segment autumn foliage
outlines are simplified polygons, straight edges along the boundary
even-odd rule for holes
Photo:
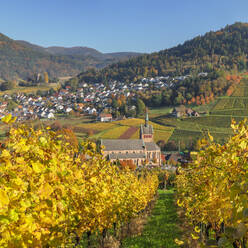
[[[127,168],[131,170],[135,170],[136,168],[136,166],[132,160],[124,160],[120,161],[120,164],[122,168]]]
[[[248,179],[248,138],[248,126],[245,120],[237,124],[234,121],[231,126],[234,132],[234,136],[230,138],[228,142],[223,145],[216,144],[213,140],[213,136],[209,135],[209,140],[205,139],[200,142],[200,151],[191,153],[193,161],[187,169],[181,169],[177,178],[177,187],[178,205],[184,209],[186,215],[194,230],[191,235],[193,239],[200,239],[205,242],[205,246],[209,242],[210,232],[215,233],[215,238],[211,240],[212,247],[247,247],[248,235],[248,202],[247,193],[248,187],[247,183]]]
[[[114,223],[119,224],[129,220],[146,207],[153,198],[157,190],[158,180],[156,176],[152,174],[138,177],[128,169],[122,170],[103,159],[101,154],[96,152],[96,144],[88,142],[81,143],[82,152],[79,152],[78,147],[64,139],[63,134],[59,135],[50,128],[37,130],[21,125],[16,128],[10,128],[9,135],[4,144],[0,149],[0,173],[1,177],[0,192],[0,247],[62,247],[75,246],[80,240],[83,234],[87,232],[99,232],[112,227]],[[7,123],[12,122],[11,115],[2,120]]]

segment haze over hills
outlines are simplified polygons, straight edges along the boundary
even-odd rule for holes
[[[60,47],[50,47],[46,48],[24,41],[16,41],[0,33],[0,78],[7,79],[20,78],[24,79],[36,73],[48,72],[49,77],[75,76],[80,72],[84,71],[90,68],[98,69],[115,62],[128,59],[141,54],[129,52],[104,54],[94,49],[86,47],[74,47],[70,48]]]
[[[198,36],[175,47],[158,52],[129,59],[128,61],[120,62],[110,65],[101,70],[97,71],[92,70],[81,73],[78,77],[79,81],[93,81],[98,82],[106,80],[117,80],[129,82],[138,80],[139,78],[172,75],[177,76],[191,74],[195,72],[209,72],[215,70],[242,70],[247,67],[248,45],[248,23],[235,23],[215,32],[211,31],[202,36]]]
[[[130,57],[141,55],[141,53],[130,52],[126,52],[106,53],[102,53],[97,50],[93,48],[79,46],[71,47],[64,47],[58,46],[44,47],[33,44],[26,41],[18,40],[16,41],[34,50],[41,52],[46,52],[50,54],[57,55],[61,55],[82,56],[89,56],[97,58],[103,58],[108,59],[115,58],[119,57],[120,59],[123,58],[127,59],[128,58],[132,58]]]

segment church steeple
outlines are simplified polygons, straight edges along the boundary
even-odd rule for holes
[[[148,108],[146,108],[145,124],[143,126],[141,123],[140,132],[140,139],[141,139],[145,142],[153,142],[153,126],[151,125],[149,125],[149,119],[148,112]]]
[[[148,127],[149,123],[148,125],[149,119],[148,112],[148,108],[146,108],[146,114],[145,123],[145,127]]]

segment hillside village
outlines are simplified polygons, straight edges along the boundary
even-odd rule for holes
[[[16,117],[18,121],[40,119],[56,119],[56,115],[61,114],[65,114],[69,115],[73,112],[77,112],[83,114],[87,114],[97,116],[101,119],[100,115],[105,108],[107,108],[111,114],[111,107],[109,103],[109,99],[114,96],[123,95],[132,99],[136,99],[138,93],[143,92],[148,93],[152,90],[168,89],[173,88],[176,83],[190,77],[190,75],[174,77],[164,76],[152,78],[143,78],[137,82],[127,83],[115,81],[111,81],[107,85],[95,83],[81,83],[76,91],[72,91],[70,86],[67,86],[57,91],[45,96],[41,96],[32,94],[28,95],[21,93],[11,95],[5,94],[0,101],[1,104],[0,109],[0,119],[9,113]],[[199,77],[204,77],[208,74],[203,72],[198,74]],[[15,105],[9,106],[10,100]],[[134,106],[128,106],[131,109],[136,107]]]

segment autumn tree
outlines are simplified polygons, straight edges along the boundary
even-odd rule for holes
[[[44,75],[44,81],[45,83],[49,83],[49,79],[47,71],[46,73],[45,71],[43,77]]]
[[[136,101],[136,114],[139,115],[145,113],[146,106],[145,106],[144,102],[140,99],[138,98]]]

